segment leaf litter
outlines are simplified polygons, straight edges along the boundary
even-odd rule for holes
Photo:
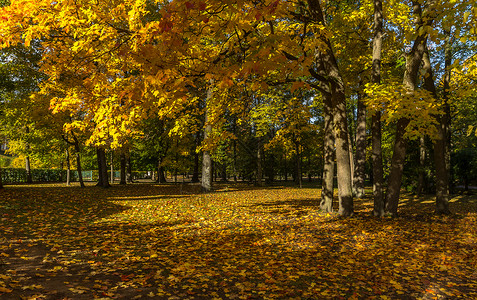
[[[255,188],[231,184],[220,184],[216,193],[200,194],[198,186],[186,185],[182,187],[171,185],[136,184],[127,186],[114,186],[110,189],[65,187],[59,185],[9,186],[0,192],[0,299],[283,299],[382,299],[411,298],[416,299],[477,298],[477,196],[458,196],[452,200],[451,207],[455,214],[451,216],[433,216],[432,198],[419,198],[404,194],[399,218],[379,219],[371,216],[372,199],[355,200],[356,214],[349,219],[319,212],[320,189],[310,187],[301,189],[283,186]]]

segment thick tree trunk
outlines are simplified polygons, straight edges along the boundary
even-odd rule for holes
[[[443,116],[436,116],[438,123],[438,137],[434,142],[434,157],[436,173],[436,214],[450,214],[449,205],[449,189],[448,174],[446,158],[446,128],[445,115]],[[427,48],[423,56],[423,68],[426,72],[426,76],[424,76],[424,85],[426,89],[431,92],[433,96],[437,99],[438,96],[433,77],[432,66]]]
[[[381,111],[376,111],[372,117],[371,132],[372,130],[372,162],[373,184],[373,193],[374,205],[373,214],[376,216],[384,216],[384,199],[383,188],[384,182],[383,171],[382,152],[381,129]],[[381,59],[382,51],[383,29],[383,5],[382,0],[374,0],[374,33],[373,42],[372,65],[372,83],[377,84],[381,84]]]
[[[105,188],[110,187],[110,185],[108,181],[107,166],[106,155],[105,150],[101,148],[97,148],[97,155],[98,169],[98,173],[99,179],[97,185],[98,186]]]
[[[320,208],[325,212],[332,212],[333,210],[334,173],[335,159],[334,140],[333,121],[333,117],[331,109],[331,95],[322,95],[325,102],[324,109],[324,149],[323,153],[324,159],[322,181],[322,187]]]
[[[353,207],[352,176],[349,147],[349,134],[346,110],[346,97],[344,84],[333,49],[332,45],[329,39],[325,37],[321,37],[322,41],[327,46],[322,49],[317,49],[317,59],[319,59],[322,67],[322,71],[327,75],[324,77],[328,82],[330,87],[332,102],[332,106],[335,136],[336,155],[339,198],[339,209],[338,213],[343,216],[348,216],[352,215],[354,211]],[[320,0],[308,0],[308,4],[311,16],[318,23],[325,26],[326,24],[321,5]]]
[[[120,185],[126,185],[126,166],[127,164],[126,159],[126,155],[125,153],[121,153],[120,158]]]
[[[405,131],[406,133],[406,128],[409,123],[409,119],[402,118],[399,119],[396,127],[395,140],[392,159],[387,192],[386,196],[385,209],[386,213],[392,216],[396,216],[399,202],[400,192],[402,177],[403,169],[405,161],[406,151],[406,141],[404,137]]]
[[[400,194],[401,182],[406,150],[406,142],[403,138],[406,128],[409,123],[409,119],[405,118],[401,118],[397,123],[397,127],[391,169],[389,177],[388,189],[386,196],[386,213],[393,216],[397,215],[397,211]],[[422,16],[421,4],[417,1],[413,1],[413,11],[417,18],[416,23],[416,27],[419,31],[412,48],[406,59],[406,67],[403,78],[403,84],[406,89],[408,94],[412,95],[416,89],[417,85],[419,71],[423,56],[427,43],[427,32],[419,30],[423,26],[432,24],[432,18],[423,19]]]
[[[334,83],[332,87],[333,115],[335,138],[338,183],[339,201],[339,209],[338,213],[343,216],[349,216],[354,213],[353,202],[352,186],[350,157],[349,153],[347,116],[346,115],[346,101],[344,87],[342,84]]]
[[[70,154],[68,148],[66,150],[66,162],[67,172],[66,184],[68,187],[71,183],[70,181],[71,179],[71,171],[70,158]]]
[[[373,185],[373,195],[374,203],[373,216],[384,216],[385,200],[383,190],[384,181],[383,170],[382,154],[381,137],[381,112],[377,111],[372,117],[372,163]]]
[[[357,112],[356,141],[355,170],[353,178],[354,178],[354,188],[355,194],[357,198],[363,198],[365,195],[365,175],[366,153],[366,109],[361,97],[358,99]]]
[[[213,171],[212,161],[210,153],[208,150],[204,150],[203,152],[202,169],[202,173],[201,184],[203,192],[208,192],[212,191]],[[204,139],[205,142],[212,131],[212,127],[209,123],[209,110],[208,106],[210,105],[210,100],[213,94],[213,82],[210,82],[210,85],[207,91],[206,104],[205,118]]]

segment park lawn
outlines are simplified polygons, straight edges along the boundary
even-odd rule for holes
[[[399,217],[379,219],[371,216],[372,198],[355,201],[355,217],[344,218],[319,212],[320,189],[310,186],[300,189],[288,186],[258,188],[223,183],[215,193],[201,194],[197,185],[172,185],[136,184],[103,189],[91,186],[83,189],[58,185],[8,186],[0,192],[0,299],[306,299],[412,299],[477,298],[477,197],[472,195],[455,196],[451,201],[452,216],[433,216],[433,197],[403,196]]]

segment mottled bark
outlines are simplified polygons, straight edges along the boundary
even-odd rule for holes
[[[333,210],[334,172],[335,162],[334,138],[333,125],[333,117],[331,109],[331,95],[323,95],[324,105],[324,149],[323,151],[324,155],[324,159],[322,181],[322,186],[320,207],[323,211],[328,212],[332,212]]]
[[[384,216],[384,199],[383,188],[384,182],[383,173],[382,152],[381,129],[381,111],[376,111],[373,115],[371,120],[372,142],[372,162],[373,184],[373,193],[374,205],[373,214],[376,216]],[[381,61],[382,51],[383,29],[383,5],[382,0],[374,0],[374,30],[372,60],[372,73],[371,80],[373,84],[381,84]]]
[[[202,173],[201,184],[203,192],[208,192],[212,191],[213,171],[212,161],[210,153],[207,149],[203,151],[202,168]],[[212,127],[209,121],[209,110],[208,106],[210,105],[210,100],[213,95],[213,82],[211,82],[207,92],[206,103],[205,119],[204,136],[204,140],[205,142],[212,131]]]
[[[331,42],[326,36],[321,36],[322,42],[327,46],[317,50],[316,55],[323,72],[327,75],[324,77],[329,85],[331,93],[333,118],[335,135],[336,156],[338,184],[339,204],[339,209],[338,213],[343,216],[349,216],[354,213],[353,204],[352,181],[352,173],[349,148],[349,139],[348,124],[346,110],[346,97],[344,84],[333,49]],[[317,23],[325,26],[326,24],[321,5],[320,0],[308,0],[308,4],[311,17]]]

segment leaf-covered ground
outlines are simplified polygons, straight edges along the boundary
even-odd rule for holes
[[[114,186],[110,189],[69,187],[50,185],[26,186],[8,186],[0,192],[0,299],[296,299],[477,299],[477,196],[457,196],[452,199],[451,208],[455,215],[448,217],[433,216],[433,198],[417,198],[407,195],[403,196],[400,217],[393,219],[378,219],[370,216],[372,199],[356,200],[356,216],[345,219],[319,212],[318,205],[320,190],[316,188],[269,187],[260,189],[230,184],[220,186],[216,193],[200,194],[197,186],[137,184],[126,186]]]

